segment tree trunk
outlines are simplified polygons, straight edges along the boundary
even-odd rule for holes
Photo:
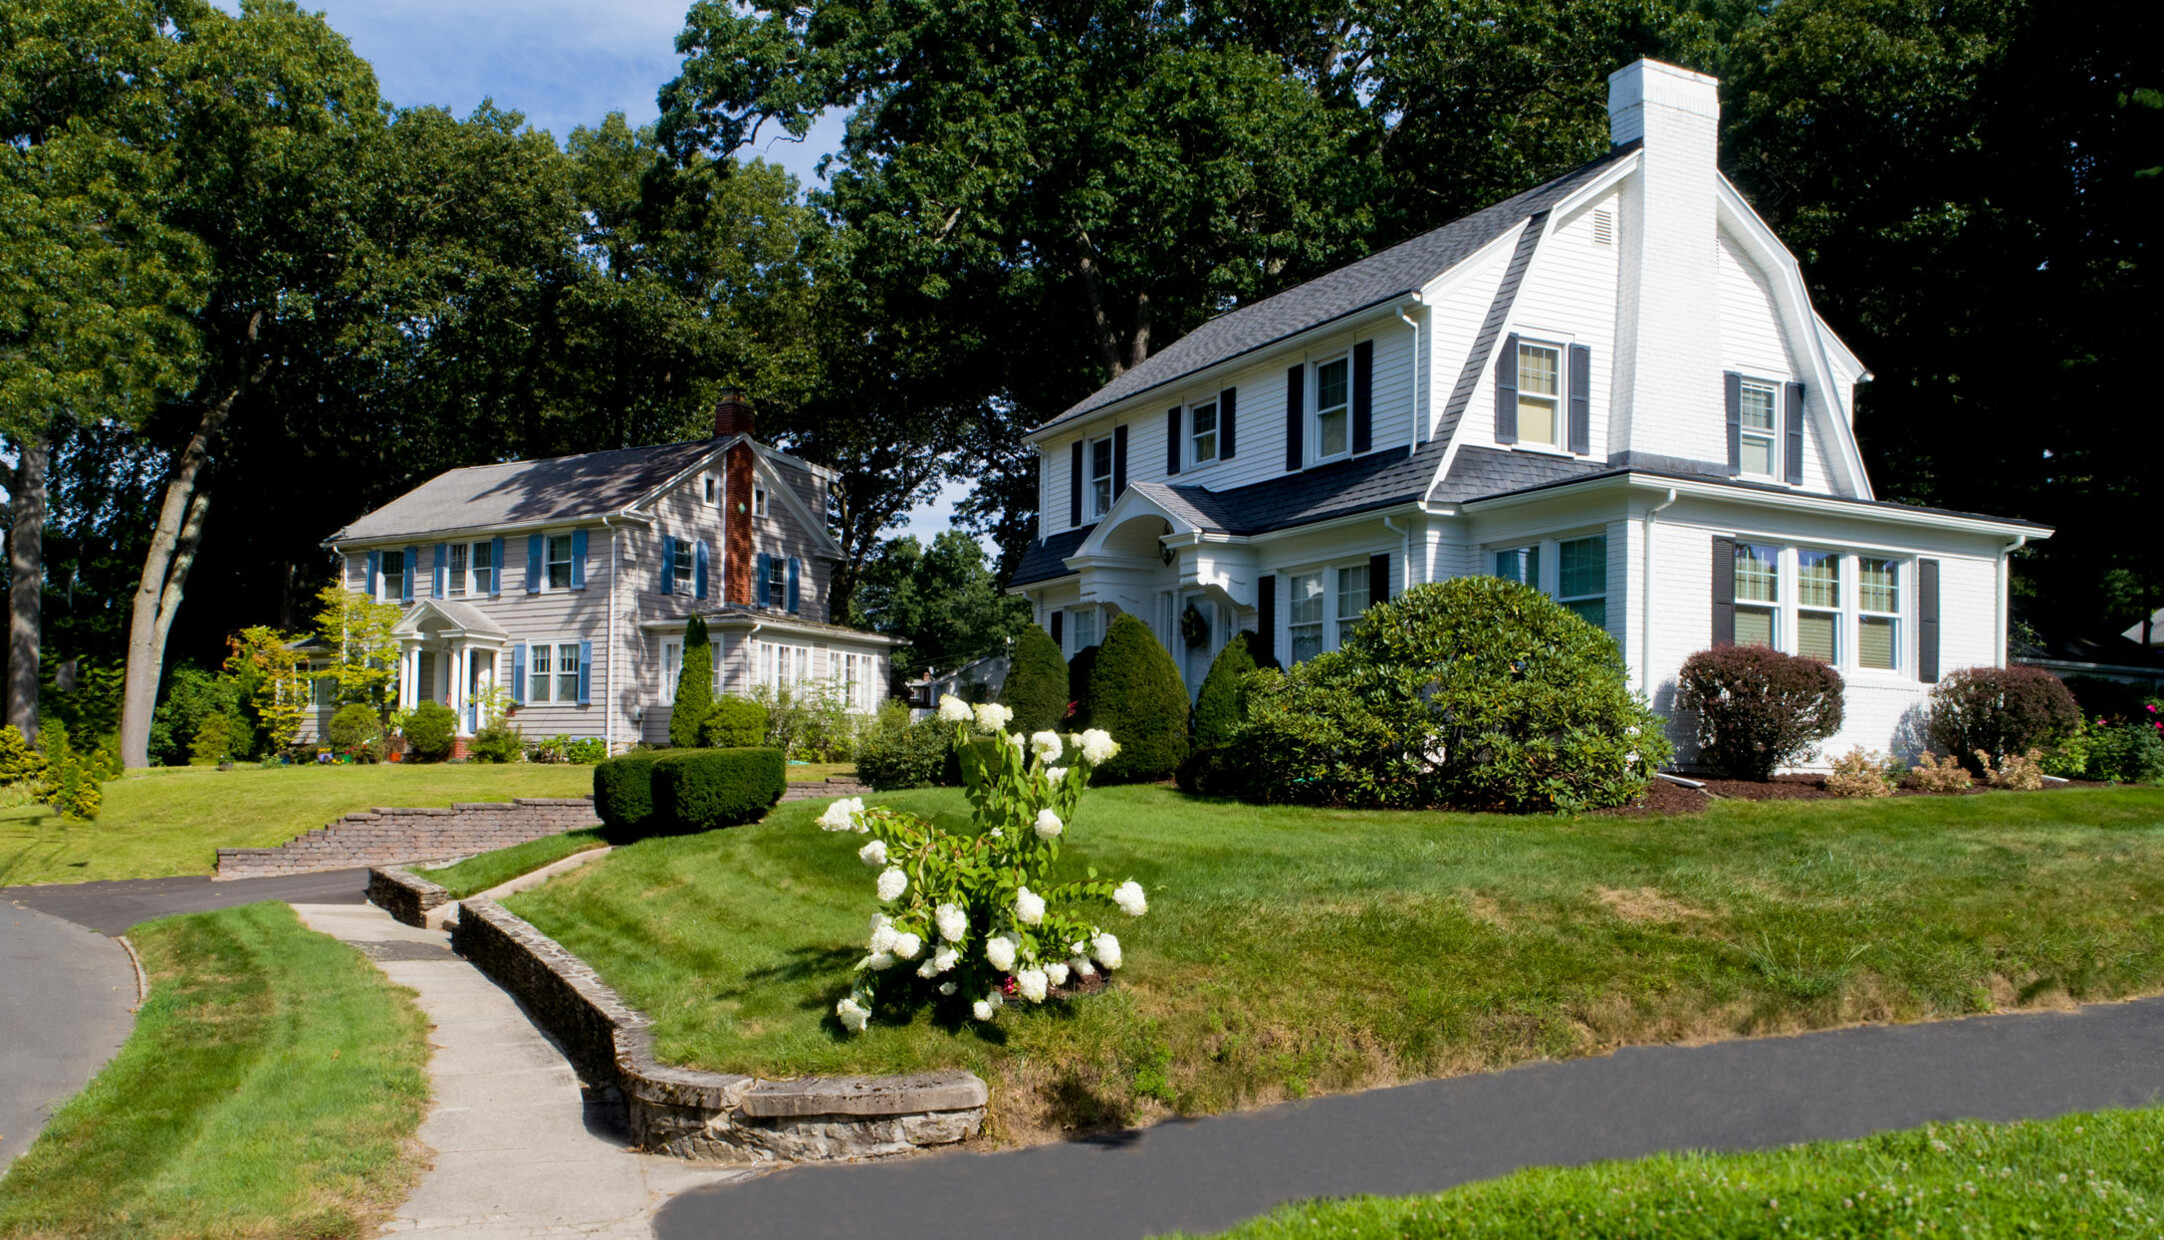
[[[10,483],[10,639],[7,672],[5,722],[18,727],[28,741],[36,743],[39,702],[43,581],[42,534],[47,508],[47,467],[52,441],[49,432],[20,443],[19,460]]]

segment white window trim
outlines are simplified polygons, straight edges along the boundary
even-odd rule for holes
[[[678,692],[682,666],[682,651],[684,643],[681,637],[663,639],[661,643],[660,684],[660,698],[663,703],[673,703]]]
[[[1309,465],[1317,465],[1347,459],[1352,455],[1353,433],[1353,406],[1356,394],[1351,349],[1343,349],[1310,360],[1307,386],[1307,424]],[[1344,362],[1346,370],[1345,402],[1343,406],[1345,418],[1344,451],[1326,455],[1322,451],[1321,417],[1326,410],[1320,403],[1321,384],[1320,375],[1321,368],[1340,361]]]
[[[559,638],[551,638],[546,641],[528,641],[524,677],[525,705],[578,705],[575,680],[572,692],[568,698],[556,694],[563,673],[558,655],[568,646],[575,657],[580,644],[579,640],[564,641]],[[546,675],[550,695],[546,697],[535,695],[533,682],[536,675],[536,651],[547,650],[550,656],[550,667]]]
[[[1527,442],[1523,436],[1522,418],[1519,423],[1519,438],[1508,446],[1515,450],[1574,458],[1568,447],[1568,422],[1570,397],[1569,350],[1573,341],[1567,334],[1533,333],[1520,330],[1517,342],[1519,349],[1528,347],[1552,350],[1556,356],[1555,443]],[[1521,382],[1523,373],[1522,362],[1515,358]]]
[[[1372,555],[1393,553],[1394,563],[1398,547],[1378,547],[1353,556],[1271,569],[1284,583],[1285,595],[1283,613],[1277,622],[1284,630],[1285,650],[1289,659],[1291,650],[1293,622],[1292,582],[1294,578],[1313,574],[1321,577],[1323,585],[1323,639],[1320,654],[1341,649],[1339,629],[1347,618],[1340,614],[1337,572],[1342,569],[1372,567]],[[1372,576],[1368,584],[1368,608],[1374,608],[1377,588]],[[1231,623],[1238,624],[1236,615]]]
[[[1063,624],[1066,653],[1070,659],[1088,646],[1101,644],[1103,640],[1102,608],[1098,605],[1079,604],[1061,609],[1067,614]],[[1095,641],[1086,644],[1080,642],[1076,616],[1083,613],[1091,614]]]
[[[1770,389],[1773,427],[1762,436],[1751,428],[1743,427],[1740,433],[1745,438],[1760,437],[1770,438],[1770,472],[1763,474],[1748,472],[1742,468],[1740,447],[1738,462],[1739,475],[1757,482],[1787,485],[1784,456],[1785,451],[1784,402],[1785,381],[1744,374],[1740,376],[1740,386]],[[1739,425],[1741,415],[1739,406]]]
[[[576,554],[573,530],[568,528],[558,531],[540,531],[542,555],[542,561],[537,579],[541,594],[571,590],[571,572],[576,564]],[[562,587],[551,584],[549,571],[550,565],[556,562],[551,559],[553,540],[560,537],[566,541],[567,557],[563,562],[567,568],[566,582]]]
[[[720,506],[723,498],[723,489],[719,475],[712,473],[704,473],[701,480],[702,502],[709,506]]]
[[[1829,665],[1845,671],[1853,668],[1853,643],[1848,639],[1854,613],[1852,590],[1848,574],[1853,556],[1834,548],[1817,545],[1792,544],[1783,548],[1783,563],[1788,578],[1787,607],[1789,612],[1790,654],[1800,654],[1801,619],[1805,614],[1830,615],[1834,618],[1834,658]],[[1801,556],[1806,553],[1832,556],[1837,575],[1834,606],[1805,605],[1802,600]]]
[[[1776,558],[1775,649],[1790,655],[1799,654],[1799,616],[1805,612],[1835,615],[1836,658],[1832,665],[1847,680],[1884,685],[1915,684],[1915,582],[1917,555],[1891,548],[1854,549],[1820,544],[1789,543],[1740,532],[1731,536],[1739,543],[1774,547]],[[1801,601],[1800,552],[1822,552],[1836,556],[1840,576],[1837,607],[1805,607]],[[1892,562],[1896,572],[1896,609],[1891,612],[1864,612],[1861,606],[1860,560],[1868,557]],[[1865,668],[1860,663],[1861,619],[1867,615],[1894,620],[1893,668]],[[1736,606],[1764,606],[1738,600]]]
[[[752,505],[752,516],[759,518],[767,518],[770,514],[769,490],[765,484],[755,481],[753,486]]]
[[[1084,467],[1083,476],[1085,521],[1103,520],[1119,496],[1111,491],[1117,475],[1116,446],[1112,434],[1084,439]],[[1096,447],[1101,443],[1106,445],[1106,472],[1103,476],[1109,496],[1102,507],[1098,506],[1096,481],[1100,480],[1095,473]]]
[[[1183,427],[1185,444],[1184,449],[1187,471],[1195,471],[1205,469],[1218,463],[1222,458],[1222,413],[1219,399],[1215,394],[1207,397],[1191,401],[1185,406]],[[1199,457],[1196,441],[1200,435],[1195,429],[1195,413],[1206,408],[1213,412],[1213,420],[1211,432],[1212,456],[1206,460]]]

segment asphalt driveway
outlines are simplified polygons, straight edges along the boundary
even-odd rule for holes
[[[364,903],[368,869],[360,868],[309,874],[215,882],[206,876],[100,881],[0,888],[0,901],[13,901],[107,934],[121,934],[140,921],[187,913],[206,911],[272,899],[298,903]]]
[[[9,900],[0,900],[0,1171],[27,1149],[55,1106],[78,1091],[119,1048],[131,1030],[138,989],[134,968],[121,944],[90,929]]]

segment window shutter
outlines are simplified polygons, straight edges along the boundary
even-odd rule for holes
[[[1569,379],[1568,406],[1569,450],[1575,454],[1584,455],[1590,453],[1590,393],[1591,349],[1589,345],[1575,344],[1569,347]]]
[[[667,595],[673,594],[674,590],[673,560],[676,540],[672,536],[664,534],[661,538],[661,554],[660,593]]]
[[[592,642],[588,640],[579,643],[578,703],[582,705],[590,705],[591,661]]]
[[[433,571],[432,596],[439,599],[446,597],[447,564],[448,560],[448,546],[444,543],[437,543],[433,551]]]
[[[1053,642],[1064,650],[1064,610],[1053,610],[1049,616],[1049,633]]]
[[[404,573],[402,585],[402,601],[410,601],[415,597],[416,579],[418,571],[419,550],[417,546],[409,546],[404,549]]]
[[[1741,474],[1741,375],[1735,372],[1724,372],[1724,395],[1726,412],[1727,440],[1727,471],[1732,476]]]
[[[541,535],[536,534],[528,536],[525,592],[531,594],[539,593],[541,588],[543,548],[543,539]]]
[[[1514,333],[1508,335],[1496,366],[1495,397],[1495,441],[1500,444],[1512,444],[1518,441],[1517,399],[1518,395],[1518,378],[1517,357],[1519,336]]]
[[[572,537],[571,589],[584,589],[586,585],[586,574],[588,550],[588,531],[584,529],[574,529]]]
[[[1711,646],[1724,647],[1734,645],[1735,617],[1735,576],[1736,544],[1733,538],[1717,537],[1712,540],[1712,629]]]
[[[705,600],[709,595],[709,563],[708,546],[703,538],[693,542],[694,558],[694,591],[696,599]]]
[[[1801,484],[1803,480],[1805,391],[1802,383],[1788,383],[1785,389],[1785,479],[1791,484]]]
[[[1235,456],[1236,388],[1227,388],[1220,391],[1218,416],[1219,432],[1219,460],[1229,460]]]
[[[1371,605],[1387,602],[1391,596],[1390,589],[1391,558],[1388,552],[1369,556],[1369,601]]]
[[[763,608],[771,606],[771,592],[770,585],[772,556],[768,553],[762,552],[757,555],[756,568],[756,605]]]
[[[798,613],[800,609],[800,559],[793,556],[787,560],[787,583],[786,588],[787,612]]]
[[[520,642],[513,645],[512,654],[512,701],[516,704],[524,704],[526,700],[527,682],[527,643]]]
[[[1080,527],[1082,523],[1083,505],[1083,482],[1085,443],[1079,439],[1071,448],[1070,491],[1070,528]]]
[[[381,566],[381,551],[368,551],[366,555],[366,592],[371,601],[380,598]]]
[[[1128,467],[1128,428],[1125,424],[1114,427],[1113,480],[1112,491],[1115,502],[1122,495],[1127,487]]]
[[[499,536],[491,539],[490,595],[494,596],[501,595],[502,589],[505,549],[505,540]]]
[[[1265,649],[1274,661],[1276,653],[1277,579],[1274,574],[1261,576],[1258,582],[1258,600],[1257,605],[1258,633]]]
[[[1920,559],[1917,564],[1918,626],[1918,676],[1923,683],[1936,683],[1940,678],[1940,646],[1941,624],[1940,597],[1940,561],[1933,559]]]
[[[1167,410],[1167,446],[1166,471],[1168,476],[1177,475],[1181,470],[1182,446],[1182,409],[1178,407]]]
[[[1304,414],[1304,383],[1305,365],[1288,367],[1286,379],[1285,432],[1285,469],[1289,472],[1301,470],[1304,460],[1302,434]]]
[[[1355,345],[1352,358],[1352,453],[1359,454],[1372,450],[1373,426],[1373,341],[1361,341]]]

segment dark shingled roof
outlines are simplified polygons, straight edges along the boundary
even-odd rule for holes
[[[1437,481],[1426,497],[1432,503],[1457,503],[1610,471],[1606,461],[1470,446],[1460,449],[1447,476]]]
[[[1024,585],[1073,575],[1064,564],[1065,557],[1072,556],[1094,527],[1094,524],[1057,533],[1029,543],[1015,571],[1009,585]]]
[[[361,517],[329,537],[326,542],[414,536],[507,524],[577,519],[621,511],[713,451],[714,439],[655,446],[604,451],[563,457],[469,467],[446,472]]]
[[[1618,159],[1638,148],[1634,142],[1533,189],[1253,304],[1211,319],[1040,427],[1040,431],[1338,319],[1416,291],[1529,218],[1553,206]]]

